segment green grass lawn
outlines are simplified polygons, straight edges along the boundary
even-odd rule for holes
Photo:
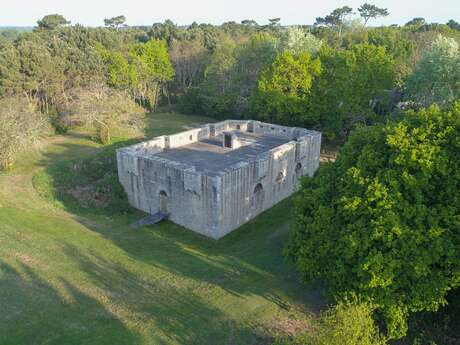
[[[22,153],[12,170],[0,175],[0,344],[266,344],[275,333],[290,333],[297,328],[308,327],[304,313],[316,312],[322,305],[322,298],[315,288],[302,285],[292,267],[283,260],[282,251],[288,232],[291,201],[286,200],[220,241],[210,240],[169,222],[134,231],[128,225],[143,214],[131,209],[117,189],[110,194],[116,200],[97,207],[72,198],[64,189],[68,185],[91,183],[113,183],[113,175],[104,172],[107,157],[113,157],[114,148],[127,142],[120,133],[119,143],[104,149],[80,132],[50,138],[42,145]],[[148,137],[176,132],[210,120],[205,118],[164,113],[151,115],[146,132]],[[96,168],[101,159],[101,168]]]

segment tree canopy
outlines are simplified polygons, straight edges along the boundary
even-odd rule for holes
[[[414,18],[405,24],[405,26],[420,26],[425,24],[426,22],[424,18],[420,17],[416,17]]]
[[[37,21],[38,27],[40,29],[52,30],[57,28],[63,26],[70,24],[70,21],[66,20],[62,15],[58,14],[50,14],[52,15],[47,15],[42,18],[42,19]]]
[[[293,54],[298,55],[303,52],[307,52],[314,56],[322,46],[323,42],[303,28],[296,26],[298,27],[290,27],[285,31],[281,37],[280,42],[281,50],[287,50]]]
[[[273,63],[262,72],[259,79],[257,89],[254,94],[252,100],[252,107],[254,111],[259,113],[263,119],[267,116],[266,120],[284,123],[294,123],[304,107],[311,89],[313,80],[321,71],[321,64],[319,59],[313,59],[309,53],[305,52],[295,55],[286,51],[277,56]]]
[[[367,3],[365,3],[359,7],[357,11],[361,14],[360,15],[364,20],[364,24],[365,26],[370,19],[374,19],[378,17],[384,17],[389,15],[388,9],[384,8],[380,8],[374,5]]]
[[[432,44],[430,48],[424,53],[416,65],[413,73],[409,77],[407,81],[407,99],[418,101],[425,106],[434,102],[441,104],[447,103],[448,104],[460,98],[460,51],[458,42],[455,39],[439,36]]]
[[[316,26],[325,26],[337,29],[340,36],[347,17],[353,14],[353,9],[348,6],[344,6],[334,10],[329,14],[324,17],[317,17],[315,23]]]
[[[118,15],[120,16],[111,17],[113,18],[104,19],[104,24],[105,26],[117,29],[121,26],[126,22],[126,17],[123,15]]]
[[[452,29],[460,31],[460,23],[452,19],[448,21],[446,25],[450,27]]]
[[[325,281],[332,296],[339,300],[349,293],[353,293],[375,304],[391,336],[400,337],[406,334],[408,314],[424,310],[435,311],[446,303],[446,294],[460,285],[460,222],[458,217],[460,209],[460,144],[458,140],[460,133],[460,103],[456,102],[449,110],[442,111],[437,105],[418,111],[408,111],[400,122],[360,128],[354,131],[340,152],[336,162],[323,168],[315,178],[304,179],[301,191],[295,202],[295,224],[286,254],[294,261],[305,280],[320,278]]]

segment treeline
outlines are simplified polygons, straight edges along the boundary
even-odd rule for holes
[[[196,42],[196,56],[183,56],[171,55],[174,66],[182,66],[188,58],[202,61],[193,72],[193,78],[188,78],[176,69],[176,79],[173,85],[173,91],[178,97],[178,106],[182,112],[202,114],[218,118],[238,117],[243,118],[253,118],[291,125],[303,126],[322,130],[327,139],[343,141],[351,129],[358,124],[371,124],[390,116],[398,106],[422,107],[433,102],[450,103],[458,96],[458,44],[460,34],[455,25],[426,24],[420,20],[402,27],[367,28],[363,21],[349,20],[342,10],[317,20],[319,25],[311,27],[283,27],[276,25],[254,28],[242,40],[240,34],[222,41],[207,54]],[[232,27],[233,32],[241,32],[247,28],[242,24],[230,23],[226,27]],[[433,68],[426,68],[426,62],[434,59]],[[192,44],[175,40],[174,46]],[[178,83],[179,77],[189,83]]]
[[[138,29],[126,29],[122,32],[110,22],[110,28],[86,28],[80,25],[68,26],[69,22],[59,15],[49,15],[38,21],[38,26],[31,32],[21,33],[15,37],[10,34],[0,36],[0,97],[11,105],[1,109],[0,124],[2,131],[2,137],[16,138],[2,141],[0,149],[0,166],[4,168],[11,165],[16,151],[25,144],[49,133],[49,130],[43,131],[23,132],[27,121],[35,122],[34,117],[24,113],[25,110],[47,120],[57,131],[64,131],[75,126],[84,126],[96,131],[96,136],[103,143],[110,142],[111,127],[122,125],[134,126],[141,125],[140,118],[146,109],[155,108],[165,83],[173,78],[174,72],[168,56],[168,48],[164,41],[151,39],[145,31]],[[10,120],[15,112],[14,122]]]
[[[422,18],[415,18],[403,27],[366,27],[375,17],[388,15],[388,11],[365,3],[358,10],[361,19],[352,17],[353,9],[344,6],[317,20],[314,26],[282,27],[279,18],[270,19],[268,25],[260,25],[252,20],[225,23],[219,26],[195,23],[186,27],[181,27],[168,20],[148,27],[126,27],[124,15],[106,19],[104,28],[89,28],[72,24],[59,14],[44,16],[31,32],[15,32],[11,30],[0,31],[0,97],[4,99],[19,98],[35,111],[46,115],[56,131],[64,131],[73,126],[86,126],[96,130],[101,141],[110,141],[110,129],[114,126],[140,124],[138,120],[145,111],[155,110],[159,104],[177,108],[181,111],[221,118],[253,118],[323,130],[326,139],[343,141],[354,125],[375,123],[391,115],[400,101],[406,101],[405,106],[415,107],[433,102],[450,102],[458,96],[458,42],[460,35],[458,23],[452,20],[446,24],[426,24]],[[8,141],[12,147],[2,147],[0,162],[3,167],[10,165],[18,144]],[[20,124],[15,127],[8,124],[9,132],[22,132]],[[18,113],[25,108],[18,105]],[[32,139],[38,135],[23,136]]]

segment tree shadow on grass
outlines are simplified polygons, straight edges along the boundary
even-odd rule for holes
[[[153,280],[127,269],[123,264],[111,261],[94,252],[84,252],[71,245],[66,245],[63,252],[79,265],[79,269],[87,274],[89,281],[104,293],[110,304],[114,304],[117,309],[124,310],[124,314],[129,313],[132,323],[148,324],[150,329],[145,336],[149,338],[149,343],[158,344],[232,344],[232,339],[238,339],[238,344],[257,344],[263,338],[247,327],[240,325],[221,310],[211,305],[200,296],[181,285],[168,284],[160,279]]]
[[[137,344],[140,339],[126,328],[118,318],[96,299],[81,291],[66,280],[59,277],[55,277],[55,284],[46,281],[27,265],[18,262],[14,267],[6,262],[0,260],[0,344],[6,345],[27,344],[122,344]]]

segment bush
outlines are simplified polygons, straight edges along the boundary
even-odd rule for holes
[[[10,98],[0,99],[0,170],[10,167],[13,163],[16,154],[27,145],[34,142],[51,133],[51,127],[47,117],[38,111],[37,105],[33,102],[30,102],[23,97],[14,97]]]
[[[407,329],[407,318],[409,314],[420,311],[435,311],[446,303],[446,294],[460,285],[460,192],[460,101],[447,112],[435,106],[415,112],[408,111],[401,122],[362,128],[354,131],[340,153],[336,162],[321,169],[319,174],[313,179],[304,179],[300,194],[296,200],[295,222],[287,251],[290,258],[294,261],[305,280],[324,279],[332,296],[339,300],[348,293],[355,293],[363,300],[372,301],[385,322],[389,334],[394,337],[405,336]]]
[[[324,314],[320,320],[318,330],[312,338],[311,345],[382,345],[386,343],[385,339],[380,334],[379,330],[374,321],[372,316],[374,307],[367,303],[340,303]]]
[[[384,345],[387,343],[385,338],[381,334],[372,317],[374,307],[368,303],[341,302],[321,315],[315,327],[313,332],[300,335],[291,340],[279,341],[273,345]]]
[[[178,99],[178,110],[183,113],[188,114],[198,114],[202,111],[203,107],[201,96],[199,88],[195,87],[191,87],[182,95]]]
[[[116,156],[116,149],[126,143],[117,143],[102,149],[97,155],[82,159],[63,160],[49,166],[43,171],[34,176],[33,182],[36,189],[42,197],[58,205],[64,205],[69,209],[74,209],[80,212],[89,212],[103,214],[112,214],[119,213],[124,214],[134,212],[134,210],[129,204],[125,193],[118,180]]]

